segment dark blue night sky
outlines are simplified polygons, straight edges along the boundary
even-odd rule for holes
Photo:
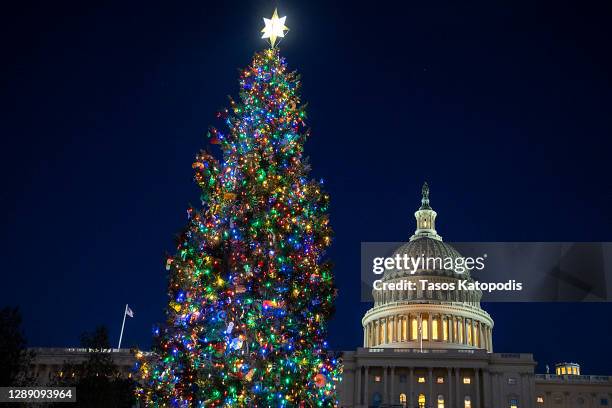
[[[361,317],[369,305],[359,302],[359,253],[361,241],[403,241],[412,234],[422,181],[430,182],[432,206],[438,211],[438,231],[448,241],[612,241],[612,172],[610,168],[612,113],[612,11],[608,2],[455,2],[282,1],[277,4],[291,30],[280,46],[290,65],[302,74],[312,136],[306,147],[315,176],[324,178],[332,199],[332,224],[337,234],[329,256],[334,260],[339,293],[337,313],[329,329],[333,349],[352,349],[362,342]],[[161,321],[166,300],[164,256],[173,249],[175,235],[185,223],[188,203],[198,203],[198,188],[192,181],[191,159],[205,143],[204,133],[230,93],[236,96],[238,72],[265,43],[259,37],[263,16],[268,17],[277,3],[234,1],[216,2],[22,2],[1,12],[2,61],[0,78],[3,187],[0,191],[2,267],[0,305],[20,305],[29,342],[33,346],[77,346],[80,332],[108,324],[114,343],[118,338],[124,306],[128,301],[136,316],[127,322],[123,345],[149,348],[153,323]],[[612,304],[485,304],[495,320],[494,345],[496,351],[533,352],[541,367],[563,360],[580,362],[585,374],[611,374]]]

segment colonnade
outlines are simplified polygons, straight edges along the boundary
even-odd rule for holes
[[[492,353],[492,329],[488,324],[474,319],[446,314],[424,313],[390,315],[367,323],[364,328],[364,347],[375,347],[385,344],[415,341],[428,341],[461,344],[487,350]]]

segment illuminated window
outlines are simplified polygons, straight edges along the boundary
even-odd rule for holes
[[[427,319],[422,319],[422,337],[425,341],[426,340],[429,338],[428,333],[428,323],[429,323]]]
[[[561,367],[561,374],[564,375],[566,374],[566,369],[565,367]]]
[[[425,383],[425,377],[418,377],[418,383]]]
[[[381,382],[381,376],[376,376],[374,377],[375,381],[376,382]]]
[[[445,317],[442,322],[443,338],[444,341],[448,341],[448,321]]]
[[[471,408],[471,398],[468,394],[468,396],[465,396],[464,401],[464,408]]]
[[[425,408],[426,400],[425,394],[422,393],[418,395],[418,407],[421,408]]]
[[[469,377],[464,377],[463,380],[463,384],[471,384],[471,378]]]
[[[474,327],[474,345],[478,347],[479,345],[479,331],[477,326],[475,329]]]
[[[511,399],[509,403],[509,408],[518,408],[518,400],[516,399]]]
[[[402,404],[405,408],[407,401],[407,397],[405,393],[401,393],[399,396],[399,400],[400,404]]]
[[[439,384],[443,384],[444,382],[444,378],[442,377],[437,377],[437,383]]]
[[[578,374],[577,369],[577,367],[572,367],[572,371],[574,375],[577,375]]]
[[[438,320],[436,319],[435,318],[432,322],[432,339],[434,340],[438,340]]]
[[[472,332],[472,327],[471,322],[467,324],[466,330],[467,338],[467,342],[469,345],[473,345]]]
[[[464,342],[463,337],[463,331],[464,327],[463,322],[462,320],[459,320],[458,325],[458,341],[459,343],[463,343]]]
[[[413,340],[417,340],[418,330],[418,322],[416,318],[414,318],[412,319],[411,338]]]
[[[402,332],[401,336],[402,340],[403,341],[407,340],[407,322],[406,318],[402,318],[401,328]]]
[[[439,394],[437,398],[437,408],[443,408],[445,407],[444,402],[444,396],[441,394]]]
[[[537,403],[544,403],[544,398],[542,396],[538,396],[537,399]]]

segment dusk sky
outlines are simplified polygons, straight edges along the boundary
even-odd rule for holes
[[[423,180],[431,185],[431,205],[438,213],[437,230],[448,241],[612,241],[612,173],[610,163],[612,128],[612,11],[609,2],[475,2],[238,1],[196,2],[18,2],[0,12],[3,59],[0,80],[3,189],[0,196],[3,281],[0,285],[0,306],[19,305],[30,346],[60,347],[77,346],[80,333],[107,324],[114,344],[118,340],[124,306],[129,303],[136,316],[126,322],[123,346],[150,347],[152,325],[163,321],[166,302],[165,254],[173,252],[175,235],[185,226],[188,203],[199,204],[199,189],[192,179],[192,158],[206,143],[207,126],[219,124],[214,113],[227,105],[227,95],[238,95],[238,69],[249,64],[253,53],[267,46],[259,37],[263,21],[277,5],[291,31],[279,46],[290,67],[300,72],[312,135],[306,145],[315,178],[323,178],[331,197],[331,223],[336,233],[330,254],[340,294],[329,336],[332,349],[349,350],[362,345],[361,318],[370,305],[360,302],[359,250],[361,241],[406,241],[412,233]],[[533,352],[543,373],[545,365],[567,360],[581,363],[583,374],[612,374],[612,303],[575,304],[500,303],[483,305],[494,319],[494,350],[501,352]]]

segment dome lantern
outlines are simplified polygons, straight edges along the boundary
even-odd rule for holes
[[[435,226],[435,222],[437,214],[430,206],[429,197],[429,187],[427,182],[424,182],[422,189],[422,194],[421,207],[414,213],[417,224],[417,229],[410,239],[411,241],[419,238],[426,237],[441,241],[442,237],[438,235]]]

